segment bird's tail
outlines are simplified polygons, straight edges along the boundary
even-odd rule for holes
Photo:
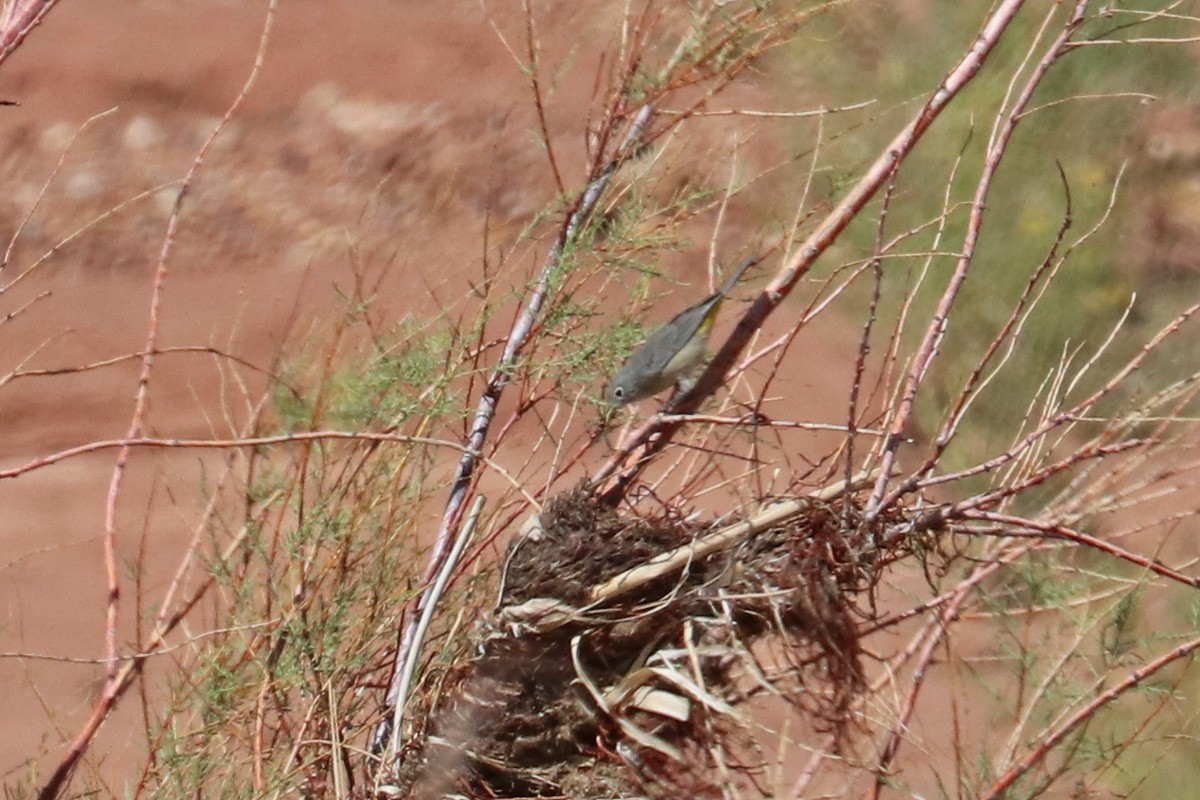
[[[748,258],[738,265],[717,291],[717,295],[722,297],[728,294],[739,281],[745,272],[756,264],[761,260],[761,256],[756,255]]]

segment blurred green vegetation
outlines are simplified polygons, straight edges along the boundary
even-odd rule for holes
[[[1108,354],[1076,390],[1076,397],[1094,389],[1117,362],[1128,357],[1200,289],[1197,273],[1181,275],[1155,263],[1121,263],[1131,239],[1151,236],[1135,209],[1154,189],[1136,127],[1156,109],[1195,102],[1200,93],[1197,59],[1187,44],[1078,47],[1053,66],[1029,105],[1035,111],[1021,121],[988,196],[986,216],[974,263],[952,315],[944,347],[918,405],[918,423],[931,435],[969,373],[1004,322],[1034,271],[1052,249],[1067,209],[1059,162],[1070,185],[1073,223],[1059,252],[1100,221],[1120,175],[1118,202],[1107,223],[1069,256],[1022,332],[1018,348],[1000,376],[974,406],[948,464],[958,464],[1004,444],[1027,412],[1030,393],[1065,356],[1078,368],[1108,336],[1137,291],[1129,323]],[[834,202],[909,119],[976,35],[990,4],[941,1],[896,3],[867,0],[823,14],[785,56],[787,76],[778,89],[780,107],[839,106],[874,98],[867,124],[849,115],[827,119],[818,161],[826,197]],[[935,219],[941,213],[946,185],[961,152],[949,203],[970,203],[996,114],[1009,88],[1010,75],[1027,55],[1048,8],[1033,4],[1021,12],[979,74],[932,127],[900,172],[888,213],[885,239]],[[885,259],[881,341],[934,243],[934,225],[900,247],[917,257]],[[813,276],[819,281],[841,265],[869,258],[874,248],[879,199],[822,261]],[[934,257],[905,332],[911,342],[921,335],[955,265],[952,255]],[[1185,21],[1160,20],[1115,34],[1124,37],[1183,37],[1195,34]],[[950,216],[937,251],[951,254],[961,247],[968,213],[964,204]],[[1056,15],[1012,93],[1018,91],[1070,8],[1056,3]],[[1127,14],[1089,21],[1075,38],[1085,39],[1132,20]],[[816,123],[792,126],[794,152],[807,152],[816,142]],[[847,306],[859,315],[870,287],[862,280]],[[809,168],[810,159],[800,158],[794,168],[799,177]]]

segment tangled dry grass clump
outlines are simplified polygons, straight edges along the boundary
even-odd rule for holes
[[[720,779],[711,779],[713,750],[731,748],[720,759],[754,773],[735,743],[752,741],[740,705],[765,691],[789,699],[841,737],[852,720],[852,703],[865,686],[859,625],[874,617],[874,590],[886,565],[911,554],[917,542],[890,533],[901,524],[898,514],[866,526],[854,494],[768,503],[743,521],[722,527],[665,514],[655,519],[621,516],[582,487],[554,498],[509,549],[498,607],[475,633],[474,656],[462,661],[440,685],[423,746],[406,752],[405,794],[418,784],[429,797],[458,785],[481,797],[593,796],[582,788],[590,782],[617,794],[721,796]],[[773,670],[784,685],[777,686],[754,652],[763,641],[785,642],[786,669]],[[621,756],[638,764],[635,772],[613,768]],[[900,543],[886,551],[878,545],[886,540]]]

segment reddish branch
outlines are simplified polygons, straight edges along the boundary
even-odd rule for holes
[[[0,23],[0,63],[4,62],[24,41],[32,31],[45,17],[56,4],[58,0],[11,0]]]
[[[241,449],[265,446],[326,440],[341,440],[371,442],[392,442],[443,447],[461,451],[467,450],[464,445],[449,440],[392,433],[322,430],[253,437],[243,437],[227,439],[204,439],[137,437],[106,440],[96,440],[32,459],[23,465],[0,471],[0,480],[15,478],[77,456],[111,449],[154,448],[208,449]]]
[[[1007,536],[1015,535],[1012,529],[1029,531],[1039,538],[1057,538],[1076,543],[1108,554],[1192,588],[1200,588],[1200,578],[1189,576],[1167,566],[1154,559],[1129,551],[1112,543],[1061,524],[1032,520],[1013,515],[982,511],[971,511],[962,515],[967,519],[976,519],[1007,526],[998,533]]]

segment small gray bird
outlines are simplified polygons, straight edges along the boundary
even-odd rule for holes
[[[619,404],[631,403],[656,394],[680,382],[704,360],[708,340],[721,304],[727,294],[737,283],[745,272],[760,260],[756,257],[748,259],[738,266],[715,293],[683,311],[652,333],[640,347],[634,351],[607,388],[607,397],[610,403]]]

